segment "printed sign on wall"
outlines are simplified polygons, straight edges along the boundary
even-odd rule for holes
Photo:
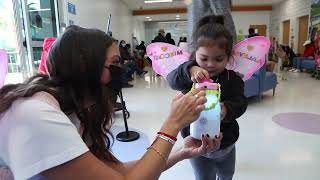
[[[76,15],[76,8],[74,4],[68,2],[67,5],[68,3],[68,12],[72,14]]]

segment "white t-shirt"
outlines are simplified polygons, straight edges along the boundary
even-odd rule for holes
[[[10,168],[14,176],[15,180],[35,179],[39,179],[39,174],[44,171],[69,161],[87,152],[88,148],[80,136],[76,127],[71,121],[60,109],[58,103],[49,103],[40,98],[32,97],[30,98],[16,100],[8,110],[0,115],[0,166],[6,166]],[[57,101],[50,95],[42,92],[36,94],[41,94],[52,100]]]

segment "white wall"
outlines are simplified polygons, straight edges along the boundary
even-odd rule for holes
[[[144,33],[144,23],[138,21],[132,16],[132,12],[129,9],[126,4],[119,0],[67,0],[63,0],[59,6],[60,8],[60,13],[62,8],[61,18],[61,22],[66,24],[68,26],[70,20],[74,21],[74,24],[84,27],[91,28],[97,28],[101,30],[106,31],[107,27],[107,21],[109,14],[112,14],[111,26],[111,30],[114,38],[121,40],[123,39],[130,43],[132,35],[138,36],[143,39]],[[76,7],[76,15],[68,13],[67,2],[73,3]]]
[[[235,24],[237,35],[239,32],[239,30],[242,30],[245,35],[248,35],[248,30],[251,24],[252,25],[266,25],[267,27],[267,31],[266,29],[267,34],[265,35],[269,36],[270,22],[270,17],[271,11],[259,11],[253,12],[255,11],[252,11],[248,12],[232,12],[232,16]]]
[[[299,25],[299,17],[307,15],[311,14],[310,13],[312,0],[287,0],[273,6],[273,9],[271,13],[271,25],[270,34],[272,37],[276,37],[279,41],[281,43],[283,38],[282,33],[283,29],[282,24],[283,21],[290,20],[290,33],[289,37],[294,36],[293,42],[291,42],[291,37],[290,40],[290,44],[294,43],[293,44],[294,49],[296,52],[298,47],[297,45],[298,41]]]
[[[146,32],[145,34],[145,23],[143,21],[139,20],[138,19],[134,17],[133,24],[133,36],[137,37],[137,39],[140,43],[140,41],[145,41],[146,43],[145,38],[146,40],[145,36]]]
[[[237,34],[239,33],[239,29],[243,31],[244,35],[248,35],[248,30],[250,25],[267,25],[267,36],[269,36],[270,22],[270,17],[271,11],[261,11],[253,12],[249,11],[251,12],[232,12]],[[145,25],[146,42],[148,43],[157,35],[158,31],[160,28],[164,28],[166,32],[173,32],[180,31],[178,32],[182,34],[179,36],[187,36],[187,23],[183,21],[179,23],[182,24],[178,26],[178,29],[174,27],[166,26],[158,22],[146,22]],[[176,22],[169,22],[169,24],[173,24],[172,25],[176,24]],[[178,37],[177,40],[174,41],[178,41]],[[183,29],[180,28],[185,28]]]

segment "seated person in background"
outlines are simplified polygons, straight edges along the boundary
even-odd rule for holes
[[[114,85],[119,74],[119,50],[112,38],[102,31],[93,29],[86,29],[76,26],[69,26],[53,45],[49,53],[47,64],[49,76],[39,74],[30,78],[24,83],[7,85],[0,89],[0,166],[8,167],[12,171],[14,179],[21,180],[31,179],[88,180],[100,180],[104,179],[113,180],[154,180],[158,179],[162,172],[182,160],[200,156],[220,148],[221,137],[216,138],[203,135],[202,141],[197,141],[190,137],[185,139],[183,147],[171,153],[174,144],[179,131],[196,120],[205,108],[206,99],[204,89],[198,89],[184,95],[180,94],[173,99],[170,112],[159,131],[154,141],[142,157],[138,161],[124,162],[119,161],[110,150],[113,140],[111,131],[112,121],[105,94],[103,90],[106,86],[110,87]]]
[[[291,68],[293,65],[293,60],[296,56],[296,55],[293,50],[289,46],[285,45],[280,45],[279,49],[278,47],[277,53],[278,57],[282,58],[283,61],[281,66],[283,67],[287,67]]]
[[[307,40],[303,45],[305,48],[304,52],[302,56],[293,58],[293,67],[288,71],[295,72],[300,72],[301,70],[301,61],[304,60],[314,61],[315,47],[315,42],[313,42],[309,40]]]
[[[141,56],[144,57],[145,53],[146,55],[146,50],[145,43],[146,42],[142,41],[141,42],[136,48]]]
[[[134,54],[134,58],[135,59],[137,64],[140,69],[144,69],[144,57],[142,56],[143,55],[138,52],[140,51],[136,51],[132,53]]]
[[[120,63],[125,72],[124,76],[122,77],[123,79],[123,88],[130,88],[134,86],[132,84],[128,84],[130,83],[128,82],[133,80],[132,75],[133,74],[128,67],[124,66],[124,64],[122,58],[120,58]],[[125,56],[125,53],[123,53],[127,50],[125,50],[126,42],[127,41],[121,40],[119,44],[120,57],[121,56]]]
[[[137,74],[137,75],[141,77],[147,73],[149,71],[145,71],[139,67],[135,59],[131,54],[131,46],[128,44],[126,44],[124,48],[120,51],[121,55],[122,62],[124,66],[128,69],[129,69],[129,73],[132,75],[135,71]]]

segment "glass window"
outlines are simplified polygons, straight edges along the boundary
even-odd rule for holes
[[[33,41],[42,41],[47,37],[56,37],[57,35],[57,29],[56,24],[55,11],[54,0],[27,0],[28,12],[30,20],[30,26],[32,38]]]

